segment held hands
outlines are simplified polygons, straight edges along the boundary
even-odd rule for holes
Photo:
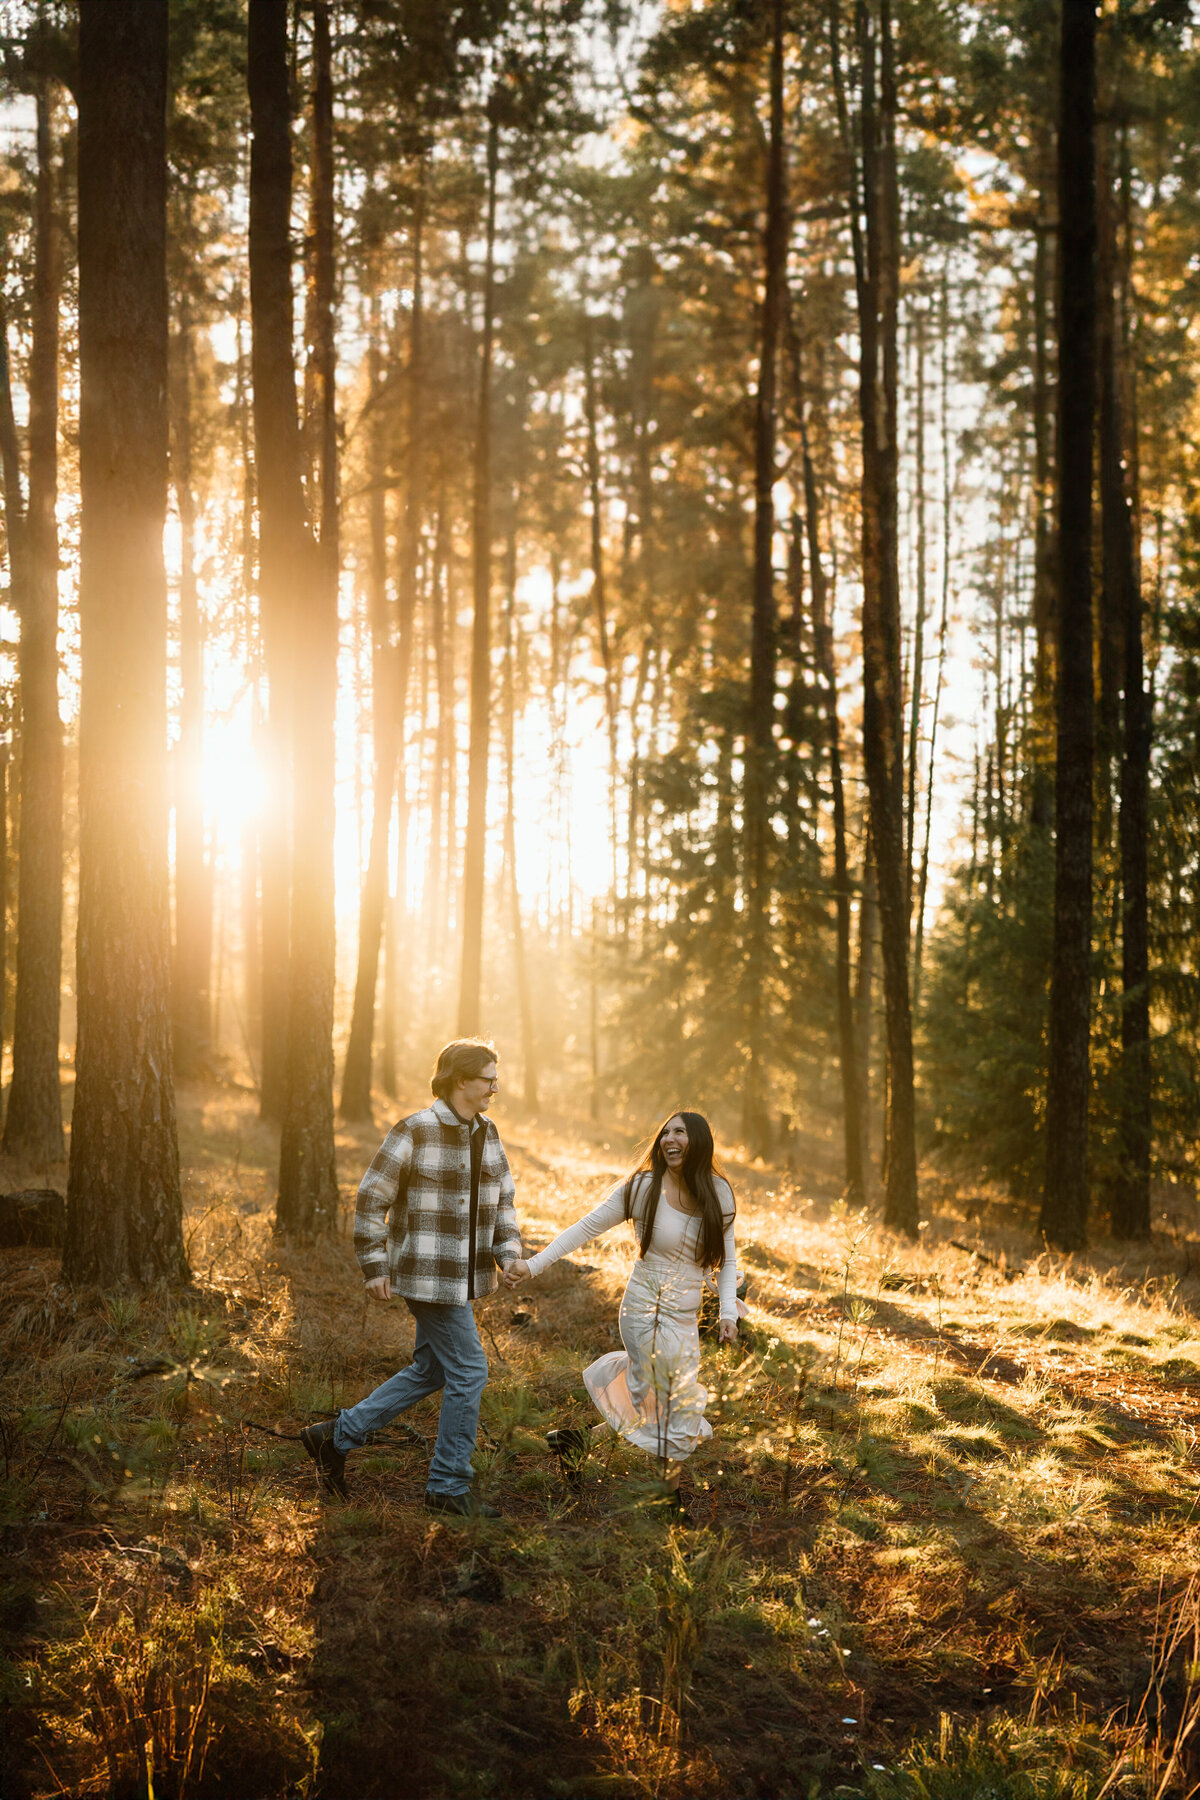
[[[720,1343],[735,1341],[738,1335],[738,1328],[736,1320],[726,1320],[722,1319],[719,1323],[718,1336]]]
[[[529,1278],[529,1265],[525,1259],[517,1258],[504,1266],[501,1272],[503,1282],[508,1289],[516,1289],[522,1282]]]
[[[383,1302],[389,1301],[391,1296],[390,1281],[386,1274],[371,1280],[365,1284],[368,1295],[377,1300]]]

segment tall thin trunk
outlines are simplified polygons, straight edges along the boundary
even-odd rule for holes
[[[162,549],[168,485],[166,200],[167,0],[84,0],[79,17],[78,136],[81,553],[80,870],[77,950],[77,1074],[68,1180],[64,1274],[69,1281],[101,1285],[186,1279],[171,1048],[166,763],[166,578]]]
[[[905,877],[904,783],[897,542],[896,354],[899,259],[899,216],[894,137],[896,100],[890,0],[856,0],[861,70],[862,198],[848,124],[837,40],[839,0],[831,0],[832,58],[844,139],[851,158],[852,214],[860,336],[860,412],[862,432],[862,528],[864,703],[863,735],[883,960],[888,1082],[885,1223],[915,1237],[918,1225],[912,1035],[908,969],[909,916]],[[866,232],[859,225],[860,204]]]
[[[13,590],[20,618],[18,660],[21,712],[20,753],[21,806],[18,829],[18,922],[12,1078],[3,1138],[4,1153],[39,1163],[64,1158],[59,1065],[63,859],[63,750],[58,698],[58,538],[56,521],[60,264],[50,94],[44,79],[36,94],[38,166],[34,210],[34,277],[32,339],[29,368],[28,507],[20,508],[19,468],[5,454],[4,467]],[[5,410],[12,415],[6,379]],[[13,500],[23,516],[14,521]]]
[[[389,882],[389,831],[402,736],[415,597],[420,504],[419,475],[424,453],[419,442],[423,292],[422,243],[424,171],[423,163],[413,222],[413,295],[410,325],[406,464],[408,486],[400,568],[400,645],[394,647],[387,592],[385,488],[387,441],[382,402],[383,380],[377,299],[373,308],[372,341],[370,345],[373,485],[370,500],[370,565],[375,764],[371,841],[361,900],[357,978],[340,1107],[346,1118],[370,1118],[370,1086],[379,960]],[[401,899],[398,895],[391,922],[393,939],[398,925]]]
[[[639,859],[638,854],[641,789],[641,762],[643,738],[641,719],[643,702],[648,679],[654,633],[651,625],[645,631],[628,715],[632,747],[628,772],[628,799],[626,837],[626,930],[640,918],[642,901],[639,889]]]
[[[773,549],[775,522],[777,357],[785,294],[787,235],[783,93],[784,0],[772,0],[769,76],[770,122],[766,161],[763,267],[764,282],[755,417],[755,506],[749,704],[746,732],[744,828],[745,897],[745,1071],[742,1093],[742,1134],[751,1156],[769,1154],[771,1133],[763,1039],[768,979],[771,895],[770,824],[775,767],[776,606]]]
[[[590,1079],[589,1112],[592,1122],[598,1122],[601,1110],[601,1084],[599,1018],[599,902],[593,898],[591,906],[591,921],[588,972]]]
[[[456,714],[458,650],[458,603],[457,572],[448,517],[443,496],[443,516],[445,520],[445,676],[439,679],[439,694],[446,694],[445,874],[440,943],[445,957],[449,956],[451,916],[458,931],[462,929],[461,912],[456,902],[459,898],[459,740]]]
[[[461,1036],[476,1035],[480,1027],[490,714],[491,455],[492,369],[493,362],[496,210],[499,163],[499,127],[494,109],[489,118],[487,145],[486,237],[478,401],[473,474],[473,619],[470,686],[470,735],[468,761],[468,814],[464,857],[461,960],[458,1029]]]
[[[1070,1251],[1086,1245],[1088,1209],[1088,1131],[1094,728],[1091,553],[1096,340],[1095,71],[1096,12],[1093,0],[1063,0],[1061,27],[1061,112],[1058,138],[1060,266],[1059,271],[1058,670],[1054,927],[1050,993],[1046,1125],[1047,1164],[1040,1227],[1054,1247]]]
[[[945,679],[951,587],[954,481],[950,417],[949,300],[947,271],[943,282],[941,316],[942,548],[941,595],[936,674],[930,726],[924,828],[917,897],[913,953],[913,1012],[919,1017],[924,947],[924,930],[928,887],[937,745],[941,698]]]
[[[275,1221],[278,1229],[303,1237],[335,1227],[338,1201],[334,1130],[332,1045],[335,963],[334,858],[334,747],[340,555],[335,367],[335,252],[332,55],[329,0],[313,0],[314,84],[312,108],[313,333],[311,357],[316,377],[317,458],[315,492],[319,505],[320,540],[292,609],[295,650],[293,688],[295,702],[292,903],[288,1006],[288,1049]]]
[[[617,742],[617,693],[608,609],[603,542],[603,508],[598,423],[598,398],[595,368],[594,323],[585,297],[583,317],[584,405],[587,434],[587,467],[592,585],[591,598],[595,613],[603,676],[604,703],[609,755],[609,828],[613,899],[618,899],[618,841],[616,811],[616,795],[619,776]]]
[[[869,832],[864,847],[859,917],[858,952],[854,1002],[858,1089],[857,1099],[861,1134],[864,1176],[869,1165],[871,1133],[871,1062],[874,1031],[874,967],[878,920],[877,891],[873,853]]]
[[[821,508],[815,469],[808,433],[799,346],[789,308],[788,320],[795,391],[794,405],[801,443],[805,522],[810,573],[814,659],[822,686],[833,806],[836,943],[836,979],[839,1057],[842,1093],[845,1190],[848,1198],[860,1200],[865,1192],[866,1153],[863,1132],[851,972],[851,895],[847,845],[845,794],[834,644],[828,583],[821,551]]]
[[[247,359],[243,339],[245,289],[238,287],[236,398],[242,480],[241,513],[241,564],[245,668],[252,687],[251,739],[256,759],[262,748],[262,678],[260,633],[254,605],[256,595],[255,476],[251,441],[252,427]],[[243,964],[244,1042],[253,1080],[258,1081],[256,1062],[262,1051],[262,957],[259,898],[259,821],[252,812],[244,822],[239,870]]]
[[[1097,811],[1093,841],[1107,850],[1111,843],[1114,812],[1114,771],[1120,768],[1122,704],[1129,585],[1135,581],[1132,529],[1125,483],[1120,351],[1117,342],[1116,272],[1117,240],[1113,187],[1112,124],[1107,118],[1097,127],[1096,236],[1095,378],[1097,386],[1096,426],[1100,507],[1101,576],[1096,613],[1096,646],[1097,700],[1095,713],[1093,798]],[[1102,855],[1098,879],[1106,887],[1111,865],[1108,855]],[[1097,917],[1107,912],[1102,899],[1097,909]]]
[[[292,699],[293,607],[305,583],[312,580],[310,537],[304,501],[294,359],[291,224],[292,174],[286,0],[257,0],[248,10],[248,72],[252,130],[249,199],[249,250],[253,408],[259,515],[259,578],[261,633],[268,686],[267,711],[261,738],[266,792],[261,814],[260,849],[262,981],[262,1115],[281,1120],[285,1102],[291,896]]]
[[[399,814],[400,818],[397,863],[397,891],[391,918],[394,969],[398,972],[403,962],[408,924],[407,840],[410,809],[403,724],[408,715],[410,679],[413,665],[421,539],[425,503],[424,388],[424,358],[423,233],[426,171],[422,164],[413,228],[413,288],[409,365],[405,504],[400,534],[398,578],[398,633],[395,684],[399,726],[397,740]]]
[[[631,409],[635,444],[633,485],[637,531],[636,592],[645,630],[634,699],[630,712],[633,746],[629,774],[629,807],[627,833],[627,889],[639,932],[645,925],[649,900],[645,848],[647,821],[643,804],[643,757],[642,704],[660,630],[657,614],[658,571],[652,453],[656,411],[656,338],[661,299],[654,282],[655,258],[650,245],[640,245],[632,257],[626,319],[630,371]]]
[[[389,884],[389,837],[395,782],[397,731],[397,697],[395,691],[395,655],[387,587],[386,474],[387,444],[382,402],[383,384],[378,295],[372,299],[371,337],[368,345],[371,489],[368,501],[369,554],[368,561],[368,607],[371,637],[372,699],[374,762],[371,829],[367,865],[360,898],[358,958],[352,1017],[343,1076],[340,1109],[346,1119],[371,1118],[371,1072],[379,962]]]
[[[1110,1206],[1114,1234],[1123,1239],[1148,1239],[1151,1232],[1152,1083],[1151,1078],[1148,889],[1149,768],[1152,739],[1152,700],[1144,682],[1143,611],[1135,509],[1139,490],[1135,376],[1130,348],[1132,208],[1126,120],[1120,117],[1122,231],[1119,238],[1114,225],[1111,264],[1115,286],[1101,289],[1101,303],[1116,315],[1107,336],[1109,358],[1102,371],[1101,472],[1106,577],[1117,587],[1112,599],[1122,633],[1123,736],[1119,783],[1119,836],[1122,928],[1120,1158]]]
[[[379,1078],[384,1092],[391,1100],[396,1097],[398,1090],[397,1061],[397,1008],[401,980],[398,920],[397,916],[401,903],[398,893],[386,901],[383,945],[384,971],[382,1004],[383,1022]]]
[[[1048,831],[1053,821],[1052,749],[1054,697],[1054,650],[1056,599],[1056,549],[1053,522],[1053,420],[1048,348],[1052,253],[1055,238],[1046,213],[1045,195],[1039,190],[1035,242],[1033,320],[1034,533],[1033,617],[1035,641],[1032,707],[1030,821],[1036,830]]]
[[[905,853],[905,880],[911,922],[914,870],[914,846],[918,808],[917,804],[924,654],[924,640],[927,606],[927,539],[925,473],[925,442],[926,310],[922,305],[916,311],[915,425],[914,488],[913,502],[916,514],[916,604],[913,632],[909,719]]]
[[[440,960],[445,932],[445,906],[449,884],[443,881],[446,859],[445,840],[451,753],[452,680],[448,670],[448,596],[447,592],[448,560],[446,497],[444,491],[438,497],[432,574],[429,586],[430,634],[437,699],[437,718],[430,789],[429,845],[426,883],[428,935],[427,958],[431,967]]]
[[[180,669],[180,736],[175,751],[175,906],[174,1037],[176,1078],[183,1081],[199,1075],[209,1053],[211,1032],[210,971],[212,940],[212,888],[205,858],[203,788],[204,667],[203,628],[197,583],[195,534],[196,512],[192,462],[192,368],[193,356],[191,302],[186,275],[180,298],[176,341],[172,470],[180,528],[179,642]],[[191,225],[191,195],[185,198],[185,223]]]
[[[504,735],[506,792],[504,839],[505,864],[508,881],[514,972],[521,1032],[524,1103],[533,1110],[538,1106],[538,1063],[531,992],[529,982],[516,853],[515,806],[515,740],[517,623],[515,618],[517,559],[515,514],[517,495],[513,496],[514,523],[511,531],[506,560]]]

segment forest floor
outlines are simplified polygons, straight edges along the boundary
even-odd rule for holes
[[[641,1457],[621,1444],[588,1460],[579,1496],[567,1490],[541,1438],[552,1421],[588,1419],[580,1367],[612,1345],[630,1245],[616,1232],[516,1294],[500,1291],[477,1309],[492,1368],[480,1438],[479,1483],[504,1518],[461,1525],[424,1514],[420,1504],[437,1403],[418,1408],[350,1461],[351,1502],[323,1502],[300,1444],[274,1438],[357,1398],[406,1358],[413,1332],[405,1310],[367,1303],[349,1245],[354,1189],[378,1134],[339,1133],[345,1212],[339,1237],[303,1251],[272,1239],[274,1143],[246,1090],[218,1088],[180,1096],[192,1289],[182,1296],[76,1295],[60,1285],[54,1252],[4,1250],[0,1345],[0,1797],[87,1795],[537,1800],[542,1796],[1090,1797],[1194,1792],[1200,1697],[1200,1459],[1200,1221],[1186,1208],[1135,1257],[1049,1258],[1020,1219],[998,1208],[968,1221],[949,1184],[929,1177],[930,1222],[918,1246],[892,1239],[791,1174],[735,1166],[741,1263],[750,1278],[748,1330],[737,1347],[704,1350],[714,1432],[684,1476],[693,1528],[674,1523]],[[621,1172],[623,1149],[504,1115],[527,1245],[542,1244]],[[4,1170],[5,1187],[31,1185],[29,1172]]]

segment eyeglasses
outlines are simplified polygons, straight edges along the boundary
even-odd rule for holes
[[[500,1084],[498,1078],[485,1078],[481,1076],[477,1076],[472,1079],[483,1084],[492,1090],[497,1090]]]

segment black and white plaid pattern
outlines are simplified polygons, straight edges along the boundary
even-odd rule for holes
[[[432,1105],[393,1125],[362,1179],[357,1196],[354,1247],[365,1281],[388,1275],[393,1292],[417,1301],[458,1306],[468,1302],[470,1175],[470,1129],[444,1100],[435,1099]],[[513,1178],[495,1125],[485,1118],[474,1249],[474,1297],[490,1293],[497,1286],[496,1267],[522,1255],[521,1240],[515,1213]]]

